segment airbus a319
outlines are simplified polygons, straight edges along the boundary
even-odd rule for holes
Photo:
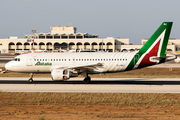
[[[57,81],[66,81],[72,77],[76,77],[81,74],[85,77],[83,81],[85,83],[90,83],[91,79],[88,75],[93,74],[104,73],[111,72],[109,73],[127,71],[132,70],[163,63],[170,60],[177,58],[175,55],[166,54],[166,50],[172,25],[172,22],[163,22],[160,26],[150,38],[139,51],[131,52],[103,52],[81,53],[31,53],[19,55],[5,65],[6,70],[10,71],[21,72],[31,73],[31,77],[28,79],[31,84],[33,81],[33,73],[51,73],[52,80]]]

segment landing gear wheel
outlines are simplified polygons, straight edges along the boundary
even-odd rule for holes
[[[30,79],[28,80],[30,84],[31,83],[33,82],[33,73],[30,73]]]
[[[32,83],[33,81],[33,79],[31,77],[29,80],[29,83]]]
[[[84,79],[83,82],[83,83],[87,84],[90,83],[91,79],[92,78],[88,77]]]

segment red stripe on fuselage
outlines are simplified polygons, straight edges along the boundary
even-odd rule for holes
[[[139,68],[152,65],[157,64],[155,62],[151,62],[149,58],[153,56],[157,56],[158,52],[158,50],[161,38],[151,50],[150,52],[145,55],[138,67]]]

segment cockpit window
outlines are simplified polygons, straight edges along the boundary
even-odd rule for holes
[[[15,58],[11,61],[20,61],[20,58]]]

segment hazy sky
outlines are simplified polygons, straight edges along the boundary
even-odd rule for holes
[[[60,25],[60,26],[67,25],[71,25],[77,27],[77,32],[93,34],[97,34],[103,38],[110,37],[114,37],[129,38],[131,43],[136,44],[140,44],[141,39],[145,38],[149,38],[153,33],[160,25],[163,21],[173,21],[173,27],[171,33],[171,38],[180,39],[180,0],[0,0],[0,38],[6,38],[10,36],[17,36],[23,38],[25,34],[31,34],[31,29],[36,29],[38,33],[42,32],[46,33],[50,32],[50,27]]]

